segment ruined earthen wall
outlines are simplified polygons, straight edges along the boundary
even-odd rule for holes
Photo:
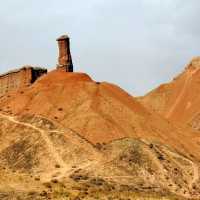
[[[0,96],[2,96],[8,92],[19,89],[20,88],[27,87],[29,86],[42,75],[48,72],[46,69],[29,67],[24,67],[18,70],[12,71],[11,71],[5,74],[0,75]]]

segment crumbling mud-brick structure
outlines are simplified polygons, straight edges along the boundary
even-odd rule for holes
[[[62,70],[68,72],[73,72],[73,65],[70,49],[70,38],[66,35],[64,35],[60,37],[56,40],[58,41],[59,55],[57,68],[58,70]]]
[[[10,71],[4,74],[0,75],[0,96],[2,96],[8,92],[12,91],[17,90],[20,88],[27,87],[34,83],[39,77],[47,73],[47,69],[36,67],[29,66],[25,66],[21,68],[16,70]],[[57,70],[61,70],[65,72],[73,72],[73,64],[71,55],[70,50],[70,39],[67,35],[63,35],[57,39],[58,43],[59,51],[59,56],[58,61]]]
[[[12,91],[17,90],[20,88],[27,87],[34,83],[39,77],[47,73],[47,69],[37,67],[25,66],[21,68],[16,70],[10,71],[4,74],[0,75],[0,96],[2,96],[8,92]]]

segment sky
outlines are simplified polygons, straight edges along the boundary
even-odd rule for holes
[[[71,37],[71,50],[75,71],[88,73],[94,80],[111,82],[116,84],[135,96],[143,95],[162,83],[170,81],[175,76],[183,70],[193,57],[200,55],[200,28],[199,24],[200,14],[200,5],[199,0],[83,0],[7,0],[1,2],[0,11],[0,73],[27,65],[46,67],[50,70],[54,69],[57,63],[58,51],[56,40],[60,35],[67,34]]]

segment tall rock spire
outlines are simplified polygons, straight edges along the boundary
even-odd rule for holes
[[[60,37],[56,40],[58,41],[59,55],[57,69],[59,70],[63,70],[67,72],[73,72],[73,66],[72,59],[70,51],[70,38],[66,35],[64,35]]]

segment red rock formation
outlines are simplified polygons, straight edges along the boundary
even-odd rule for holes
[[[26,66],[20,69],[11,71],[4,74],[0,75],[0,97],[8,92],[19,89],[20,88],[29,86],[33,83],[42,75],[47,73],[47,70],[42,68],[35,68],[30,66]]]
[[[56,40],[58,41],[59,53],[58,64],[57,69],[66,71],[67,72],[73,72],[73,66],[70,50],[70,38],[66,35],[64,35],[60,37]]]
[[[47,69],[38,68],[34,68],[30,66],[25,66],[23,68],[11,71],[4,74],[0,75],[0,96],[1,96],[11,91],[16,90],[22,87],[26,87],[31,85],[33,83],[42,75],[47,73]],[[63,71],[69,72],[73,72],[73,65],[70,50],[70,40],[68,36],[67,35],[63,35],[57,39],[59,48],[59,53],[58,64],[57,69]]]
[[[90,78],[87,74],[79,73],[67,73],[60,70],[55,70],[40,78],[32,87],[26,88],[23,94],[16,92],[11,94],[9,98],[6,96],[0,100],[0,108],[2,111],[9,112],[15,115],[32,116],[42,116],[47,119],[61,125],[61,127],[72,130],[81,137],[94,144],[101,143],[105,143],[122,138],[129,138],[127,137],[140,138],[147,140],[158,141],[174,148],[183,153],[188,152],[196,157],[200,158],[200,146],[197,141],[200,141],[200,136],[190,130],[183,130],[182,127],[177,128],[175,127],[155,112],[151,112],[143,106],[133,97],[128,94],[120,88],[118,86],[104,82],[98,84]]]

